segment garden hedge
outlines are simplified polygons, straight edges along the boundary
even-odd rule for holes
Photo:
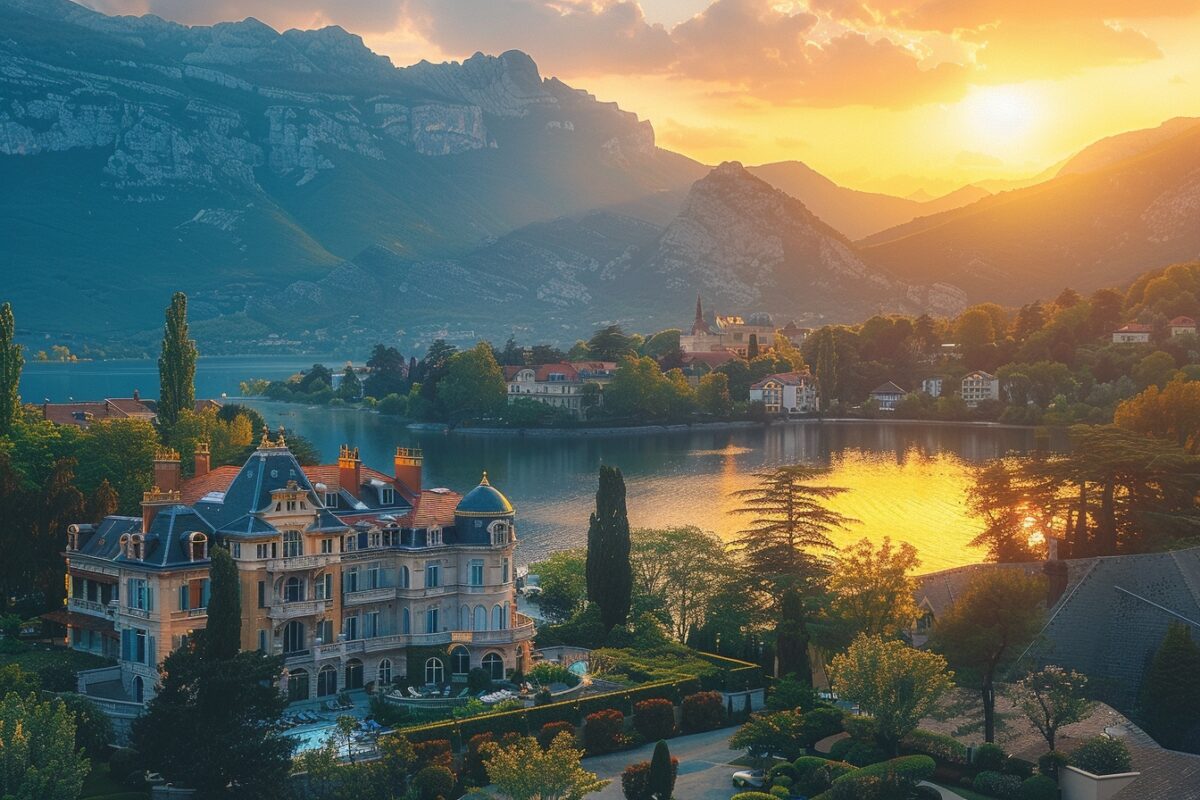
[[[537,738],[540,746],[544,749],[548,749],[555,738],[563,733],[567,733],[573,740],[576,735],[576,728],[573,723],[560,721],[547,723],[543,725],[538,733]]]
[[[621,749],[624,723],[624,716],[619,710],[610,708],[594,712],[586,717],[583,732],[583,739],[586,750],[590,754],[602,754],[611,752]]]
[[[901,751],[907,754],[924,754],[946,763],[961,765],[966,765],[968,760],[968,751],[966,746],[952,737],[920,729],[911,732],[902,739],[900,743]]]
[[[978,773],[973,780],[972,787],[975,791],[993,796],[1002,800],[1020,800],[1020,794],[1022,786],[1022,780],[1014,775],[1009,775],[989,770]]]
[[[721,727],[724,721],[725,709],[721,694],[714,691],[703,691],[685,697],[681,704],[682,727],[684,731],[689,733],[707,731]]]
[[[1043,775],[1036,775],[1025,779],[1021,785],[1019,796],[1020,800],[1059,800],[1059,789],[1057,783],[1052,779]]]
[[[897,781],[905,784],[912,785],[932,777],[936,769],[936,764],[931,757],[923,755],[903,756],[863,767],[837,778],[833,783],[852,782],[863,778],[872,777]]]
[[[675,734],[675,723],[674,706],[669,699],[661,698],[653,698],[634,703],[634,728],[646,741],[654,741],[670,738]]]

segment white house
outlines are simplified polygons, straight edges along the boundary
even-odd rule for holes
[[[1196,322],[1193,318],[1185,316],[1178,316],[1170,321],[1169,326],[1171,338],[1183,335],[1195,335],[1197,331],[1197,326]]]
[[[750,387],[750,401],[763,403],[765,409],[768,414],[790,414],[813,413],[819,411],[819,391],[816,379],[809,372],[791,372],[767,376]]]
[[[1150,325],[1135,323],[1127,323],[1112,333],[1112,339],[1113,343],[1148,343],[1153,329]]]
[[[922,380],[921,385],[921,391],[931,397],[937,398],[942,395],[944,378],[940,377],[927,377]]]
[[[961,396],[968,407],[976,407],[980,402],[990,400],[1000,400],[999,382],[996,376],[980,370],[967,374],[961,381]]]
[[[530,399],[552,407],[561,408],[578,417],[585,412],[585,385],[591,382],[601,386],[610,380],[616,366],[613,362],[586,362],[581,364],[561,363],[527,366],[508,366],[504,368],[508,394],[508,400],[510,404],[520,398]],[[598,403],[600,398],[598,394],[593,399]]]
[[[907,393],[894,382],[890,381],[874,389],[870,394],[871,399],[875,401],[881,411],[893,411]]]

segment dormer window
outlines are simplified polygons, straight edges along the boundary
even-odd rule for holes
[[[389,486],[387,487],[382,487],[380,491],[381,500],[381,504],[387,506],[393,505],[395,501],[395,489]]]
[[[296,511],[297,507],[297,500],[289,500],[285,502],[287,511]]]
[[[429,547],[440,546],[443,544],[442,531],[440,528],[429,528],[427,534],[427,542]]]
[[[194,532],[189,535],[188,543],[189,549],[189,556],[192,561],[199,561],[208,558],[207,549],[208,542],[206,536],[202,533],[198,532]]]
[[[337,508],[339,505],[339,495],[335,492],[326,492],[324,495],[324,504],[326,508]]]
[[[490,538],[492,546],[500,546],[508,543],[510,536],[510,528],[506,523],[500,522],[495,522],[490,528]]]
[[[140,561],[144,559],[144,540],[142,534],[134,534],[130,539],[130,551],[128,555],[129,558]]]

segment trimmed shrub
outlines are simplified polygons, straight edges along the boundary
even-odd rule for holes
[[[1006,759],[1006,755],[1003,749],[997,745],[990,743],[983,743],[975,749],[973,765],[980,771],[992,771],[999,772],[1003,770]]]
[[[1129,750],[1122,741],[1101,735],[1088,740],[1072,753],[1069,759],[1071,765],[1095,775],[1107,775],[1128,772],[1132,769],[1132,762]]]
[[[489,673],[481,668],[477,667],[469,671],[467,679],[467,688],[472,695],[477,695],[482,692],[489,690],[493,684]]]
[[[734,794],[730,800],[776,800],[775,796],[768,793],[756,791],[747,791]]]
[[[861,768],[838,779],[834,783],[851,781],[868,776],[877,776],[897,785],[912,785],[932,777],[936,769],[936,764],[932,758],[924,755],[914,755],[912,756],[903,756]]]
[[[793,764],[784,762],[773,766],[769,772],[769,777],[775,782],[784,777],[790,781],[789,786],[793,784],[798,780],[799,774],[796,768]]]
[[[463,760],[463,777],[465,781],[474,786],[486,786],[489,782],[483,756],[481,752],[483,746],[496,743],[495,736],[489,732],[484,732],[471,737],[468,742],[468,748]]]
[[[819,796],[820,800],[884,800],[890,800],[891,793],[884,780],[877,776],[864,776],[860,779],[852,782],[834,782],[829,791]]]
[[[830,758],[840,761],[845,761],[845,756],[856,743],[852,738],[845,738],[837,741],[832,744],[829,751]]]
[[[619,749],[623,743],[623,731],[624,715],[616,709],[606,709],[588,715],[585,720],[583,735],[585,749],[591,754],[600,754],[612,752]]]
[[[445,739],[438,739],[413,744],[415,758],[414,760],[416,768],[421,768],[433,766],[440,766],[450,769],[453,764],[453,753],[450,741]]]
[[[811,746],[818,741],[842,731],[844,714],[840,709],[828,706],[820,706],[809,711],[803,713],[801,724],[805,746]]]
[[[413,786],[421,800],[436,800],[440,797],[447,798],[451,796],[455,785],[455,775],[449,768],[442,766],[429,766],[418,771],[413,779]]]
[[[690,694],[682,700],[682,728],[688,732],[698,732],[712,730],[721,727],[724,721],[724,704],[720,693],[713,691]]]
[[[776,785],[770,788],[769,792],[772,796],[781,800],[787,800],[791,795],[790,791],[785,787]]]
[[[1021,779],[1013,775],[1007,775],[996,771],[986,770],[978,773],[974,778],[973,787],[976,791],[996,797],[1002,800],[1019,800],[1022,783]]]
[[[136,764],[137,755],[135,751],[129,748],[119,748],[112,751],[109,761],[109,769],[112,780],[118,783],[124,783],[126,779],[133,770]]]
[[[773,776],[771,782],[773,786],[780,786],[786,788],[791,788],[794,784],[793,779],[787,776],[788,775],[782,775]],[[789,765],[778,765],[781,766],[791,766]]]
[[[543,749],[549,749],[550,745],[557,736],[563,733],[568,733],[574,741],[576,734],[576,728],[571,722],[551,722],[542,726],[537,736],[538,742]]]
[[[1015,775],[1019,777],[1023,780],[1032,776],[1036,765],[1026,760],[1010,756],[1005,763],[1004,770],[1007,774]]]
[[[864,767],[888,760],[888,754],[873,741],[861,741],[847,740],[853,742],[845,754],[843,760],[857,767]]]
[[[793,787],[798,794],[812,796],[827,791],[834,781],[843,775],[853,772],[857,769],[852,765],[844,762],[828,760],[811,756],[803,756],[795,760],[793,766],[796,772],[796,780]]]
[[[1057,781],[1058,775],[1062,767],[1068,764],[1068,757],[1059,751],[1049,751],[1038,758],[1038,769],[1041,774]]]
[[[675,734],[675,726],[674,707],[670,700],[657,698],[634,703],[634,729],[648,741],[654,741],[669,738]]]
[[[863,716],[845,715],[842,721],[843,729],[856,741],[874,741],[878,733],[878,725],[875,719],[869,716]]]
[[[1058,786],[1054,780],[1044,775],[1037,775],[1027,778],[1022,782],[1019,794],[1019,800],[1058,800],[1059,794]]]
[[[903,752],[908,753],[929,755],[939,761],[952,764],[965,765],[967,761],[967,750],[966,746],[952,737],[925,730],[918,729],[911,732],[901,740],[900,747]]]
[[[628,765],[623,772],[621,778],[622,791],[626,800],[650,800],[650,793],[649,778],[651,766],[651,761],[643,761]],[[677,776],[678,758],[671,758],[673,781]]]

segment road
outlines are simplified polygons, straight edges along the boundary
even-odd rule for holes
[[[731,782],[733,772],[744,767],[734,767],[731,762],[744,753],[728,749],[728,740],[738,728],[732,727],[709,732],[670,739],[668,743],[672,756],[679,759],[678,775],[674,795],[679,800],[727,800],[734,792]],[[648,744],[634,750],[587,758],[582,762],[585,768],[612,782],[599,793],[588,797],[600,800],[621,800],[623,796],[620,780],[621,773],[627,765],[641,761],[648,761],[652,757],[654,745]]]

